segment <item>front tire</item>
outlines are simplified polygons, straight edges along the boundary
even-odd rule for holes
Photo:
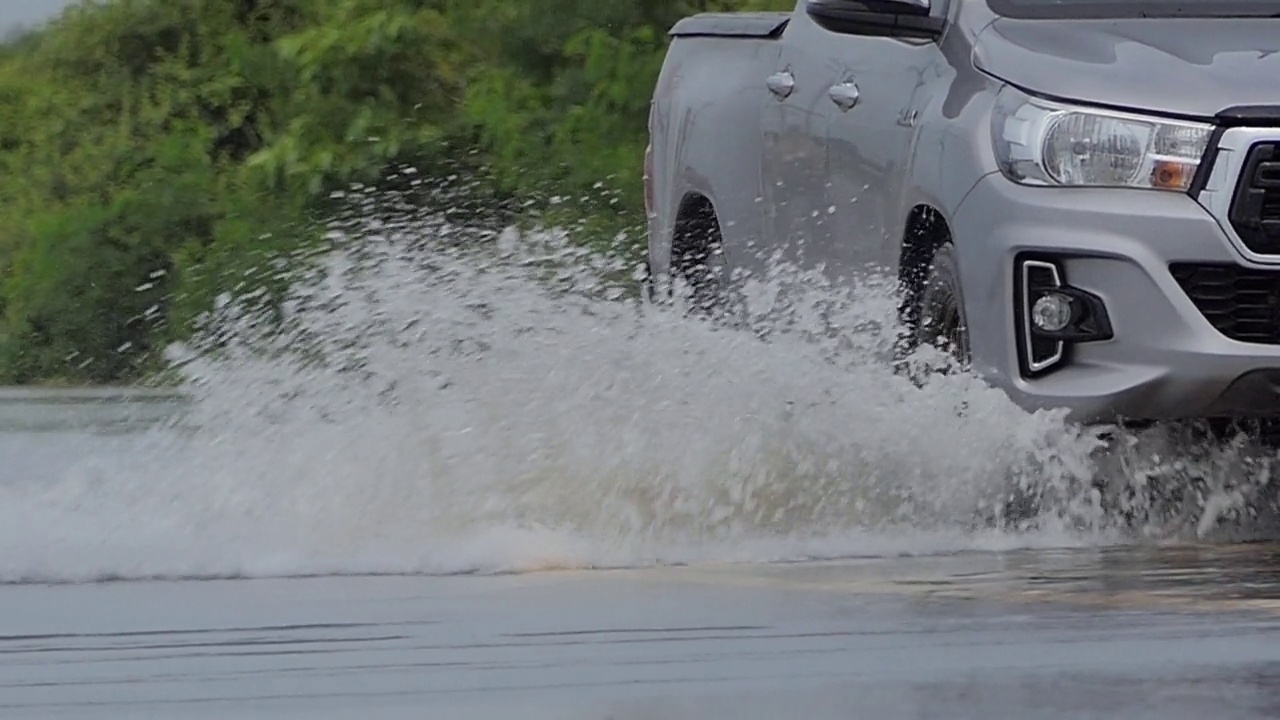
[[[955,248],[952,243],[948,242],[941,245],[934,254],[922,287],[919,292],[919,305],[912,337],[914,347],[932,347],[948,355],[952,363],[952,368],[937,368],[938,373],[947,374],[953,368],[963,372],[969,369],[972,361],[968,322],[964,309],[963,296]]]

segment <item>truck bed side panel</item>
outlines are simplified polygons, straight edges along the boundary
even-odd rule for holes
[[[673,39],[656,89],[650,126],[653,158],[654,209],[650,218],[652,239],[650,262],[655,273],[667,272],[673,228],[682,200],[694,194],[704,195],[714,204],[730,258],[760,236],[760,113],[770,96],[765,82],[774,69],[780,46],[775,40],[698,36]]]

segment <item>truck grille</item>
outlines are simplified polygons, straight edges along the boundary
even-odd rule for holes
[[[1169,267],[1175,279],[1205,318],[1226,337],[1242,342],[1259,344],[1280,345],[1280,271],[1258,270],[1230,264],[1207,264],[1175,263]]]
[[[1250,251],[1262,255],[1280,254],[1280,142],[1261,142],[1252,146],[1241,173],[1238,187],[1230,207],[1229,220],[1243,243]]]

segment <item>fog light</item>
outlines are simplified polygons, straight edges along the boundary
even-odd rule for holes
[[[1107,309],[1101,297],[1091,292],[1069,284],[1062,267],[1054,260],[1030,257],[1019,257],[1015,261],[1018,272],[1015,277],[1016,317],[1019,346],[1019,363],[1024,377],[1039,377],[1066,365],[1072,348],[1082,343],[1099,342],[1113,339],[1113,332]]]
[[[1066,329],[1072,321],[1074,314],[1072,300],[1069,296],[1058,292],[1050,292],[1041,296],[1034,304],[1032,311],[1032,319],[1036,329],[1050,333],[1057,333]]]

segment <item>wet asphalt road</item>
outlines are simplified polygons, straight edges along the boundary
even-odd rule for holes
[[[0,588],[0,718],[490,718],[620,720],[735,718],[1277,718],[1280,708],[1280,548],[1256,546],[1033,552],[810,564],[541,573],[487,577],[360,577],[241,581],[133,582]]]

